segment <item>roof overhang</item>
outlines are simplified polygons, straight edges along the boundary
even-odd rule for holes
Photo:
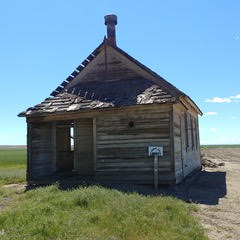
[[[198,114],[202,116],[203,114],[202,112],[192,99],[186,95],[182,96],[180,96],[179,99],[179,101],[183,103],[183,105],[187,106],[186,105],[185,103],[187,102]]]

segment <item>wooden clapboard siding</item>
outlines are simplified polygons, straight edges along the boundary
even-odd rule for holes
[[[200,168],[200,149],[199,142],[196,141],[196,134],[198,134],[198,115],[190,109],[186,112],[180,104],[174,104],[173,109],[173,113],[174,125],[173,123],[174,131],[174,154],[175,170],[176,182],[179,182],[190,173],[195,169]],[[186,130],[187,130],[189,146],[186,146]],[[188,125],[186,129],[185,123],[186,124],[185,119],[185,113],[187,117]],[[197,129],[192,131],[192,128]],[[193,123],[194,125],[191,124],[191,120]]]
[[[171,107],[166,108],[164,105],[164,112],[160,105],[158,109],[146,109],[124,113],[118,113],[98,116],[96,120],[96,144],[97,150],[96,171],[96,177],[101,179],[115,181],[126,181],[142,183],[153,183],[153,158],[148,156],[148,146],[155,145],[164,147],[164,155],[159,162],[159,181],[168,179],[169,181],[173,179],[171,174],[172,168],[172,163],[170,157],[170,117]],[[134,127],[130,128],[128,124],[132,121],[134,123]]]
[[[37,123],[33,124],[28,124],[28,166],[28,180],[34,179],[50,175],[54,172],[53,163],[55,160],[55,143],[53,143],[55,138],[53,128],[54,130],[55,124],[53,123]]]
[[[122,79],[120,80],[138,78],[141,76],[137,73],[138,72],[131,69],[123,60],[116,57],[115,55],[116,55],[111,48],[107,47],[105,51],[100,52],[96,58],[91,62],[90,62],[88,67],[82,70],[78,76],[68,85],[68,87],[72,87],[77,83],[80,81],[82,82],[86,82],[92,81],[90,82],[101,81],[112,81]],[[107,65],[107,73],[106,70],[106,63]]]
[[[152,114],[161,112],[164,113],[168,111],[171,108],[172,104],[166,103],[164,104],[150,104],[140,105],[132,106],[128,106],[115,108],[97,109],[93,109],[85,111],[81,110],[82,111],[70,112],[59,112],[55,114],[46,115],[40,116],[41,117],[37,116],[27,118],[27,122],[30,123],[57,121],[76,120],[82,118],[92,118],[100,116],[104,114],[104,115],[108,115],[109,117],[114,114],[128,114],[128,113],[133,111],[136,113],[140,112],[142,113],[146,112],[147,113],[149,112],[149,108],[151,108],[151,110]]]
[[[83,175],[93,175],[94,171],[94,161],[93,140],[93,120],[91,119],[79,119],[74,122],[74,153],[74,170],[79,173]]]

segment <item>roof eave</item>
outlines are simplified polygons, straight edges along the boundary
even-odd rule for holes
[[[26,111],[22,111],[24,112],[21,112],[16,116],[21,117],[26,117]]]
[[[189,96],[185,95],[182,96],[178,99],[181,101],[183,99],[189,103],[194,110],[195,108],[195,110],[201,117],[203,115],[202,111],[200,109],[197,105]]]
[[[125,108],[131,107],[151,105],[156,105],[169,104],[173,104],[177,102],[179,100],[175,98],[174,100],[164,102],[156,103],[157,102],[152,103],[138,104],[134,105],[118,106],[106,107],[102,108],[88,109],[82,109],[69,111],[53,112],[33,112],[28,114],[27,111],[19,113],[18,116],[19,117],[24,117],[28,118],[35,117],[43,117],[53,115],[57,115],[77,113],[84,112],[89,112],[98,110],[113,110]]]

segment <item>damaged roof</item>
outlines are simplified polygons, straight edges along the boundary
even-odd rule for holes
[[[39,116],[47,114],[51,114],[63,112],[69,112],[85,110],[122,107],[146,104],[154,104],[173,103],[178,101],[182,97],[187,98],[191,103],[199,114],[201,114],[200,110],[194,102],[185,94],[167,81],[116,46],[116,42],[113,36],[109,36],[79,65],[50,95],[52,96],[47,98],[41,103],[29,108],[25,111],[21,113],[17,116],[24,117]]]
[[[90,109],[98,109],[114,107],[120,107],[144,104],[161,103],[172,103],[176,101],[175,97],[164,91],[157,85],[148,80],[142,79],[131,79],[131,80],[108,82],[100,82],[80,83],[73,88],[72,87],[56,95],[56,96],[45,99],[42,103],[30,108],[25,112],[21,113],[21,115],[29,116],[30,115],[40,115],[44,113],[66,112]]]

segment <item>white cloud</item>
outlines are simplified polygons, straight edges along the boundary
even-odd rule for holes
[[[231,117],[229,118],[233,120],[237,119],[235,116],[233,116]]]
[[[211,128],[209,130],[212,132],[214,132],[218,129],[214,128]]]
[[[218,115],[218,113],[216,112],[206,112],[205,115],[209,115],[213,116],[214,115]]]
[[[238,94],[234,96],[230,96],[229,98],[232,99],[240,99],[240,94]]]
[[[229,103],[233,101],[229,98],[225,97],[226,98],[215,97],[212,99],[206,99],[206,102],[219,103]]]
[[[214,97],[211,99],[206,99],[206,102],[219,103],[227,103],[236,102],[240,102],[240,94],[236,94],[238,95],[226,97]]]
[[[240,36],[238,34],[235,38],[235,40],[239,40],[240,38]]]

